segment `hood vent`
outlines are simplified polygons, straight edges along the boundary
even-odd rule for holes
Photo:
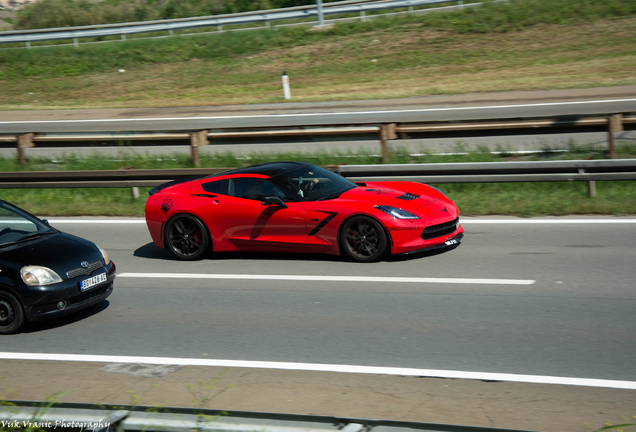
[[[395,198],[407,201],[415,200],[421,197],[418,195],[407,193],[406,193],[403,195]]]

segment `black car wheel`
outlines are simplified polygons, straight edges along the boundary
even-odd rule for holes
[[[371,262],[376,261],[382,257],[387,251],[387,237],[381,225],[373,219],[368,217],[359,216],[350,219],[346,221],[342,229],[341,237],[342,241],[342,249],[352,260],[360,262]]]
[[[22,327],[24,323],[24,315],[21,304],[19,302],[13,295],[7,292],[0,291],[0,334],[8,334],[17,333]]]
[[[170,220],[166,229],[166,243],[171,252],[178,258],[184,260],[196,260],[202,258],[209,246],[210,242],[209,236],[207,230],[201,221],[196,217],[189,215],[179,215]]]

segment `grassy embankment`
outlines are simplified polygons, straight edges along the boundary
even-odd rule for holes
[[[36,49],[0,49],[0,110],[245,104],[283,102],[279,73],[285,69],[291,77],[293,101],[314,101],[381,98],[494,91],[636,85],[636,0],[580,1],[522,0],[505,4],[488,4],[476,10],[382,19],[337,25],[327,32],[314,32],[302,27],[264,31],[232,32],[150,40],[130,40],[126,42]],[[524,215],[581,213],[636,214],[636,186],[634,182],[599,183],[597,198],[586,198],[586,184],[443,185],[466,214],[515,214]],[[38,214],[143,214],[143,200],[133,203],[127,190],[74,190],[2,191],[2,196]],[[222,157],[202,161],[205,166],[234,166],[268,158],[264,155],[254,155],[248,161]],[[167,161],[133,156],[120,162],[121,166],[170,167]],[[49,168],[49,162],[34,160],[26,167],[16,167],[5,159],[2,170]],[[96,169],[95,158],[80,160],[61,169]],[[317,163],[342,163],[337,154],[316,158]],[[315,159],[307,155],[273,155],[275,159]],[[605,157],[596,151],[591,155],[572,154],[568,157]],[[398,154],[392,162],[407,162],[411,159]],[[415,162],[452,161],[429,157]],[[364,157],[364,163],[378,162],[377,158]],[[347,163],[362,163],[349,157]],[[628,148],[622,155],[633,156]]]

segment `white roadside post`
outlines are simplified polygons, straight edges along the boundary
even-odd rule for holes
[[[322,0],[317,0],[318,23],[318,27],[319,25],[320,27],[324,26],[324,14],[323,9]]]
[[[290,99],[291,97],[290,92],[289,79],[285,71],[283,71],[282,75],[282,79],[284,94],[285,99]]]

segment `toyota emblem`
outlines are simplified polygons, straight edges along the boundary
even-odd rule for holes
[[[83,261],[79,264],[84,268],[88,268],[89,267],[89,263],[87,261]]]

